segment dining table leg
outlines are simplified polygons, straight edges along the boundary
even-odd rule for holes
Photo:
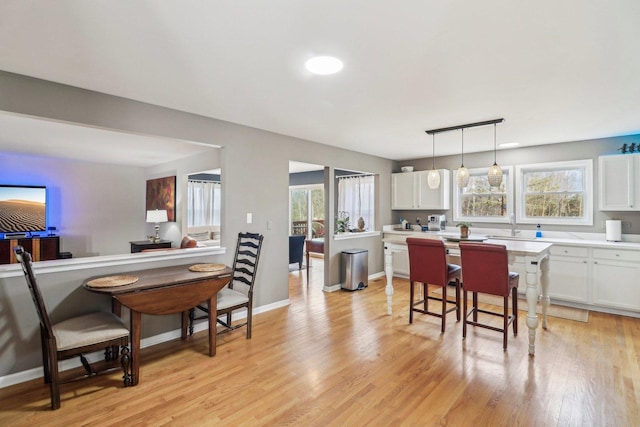
[[[216,346],[217,314],[217,296],[214,296],[208,300],[208,305],[209,313],[208,317],[209,325],[208,324],[209,332],[209,354],[212,358],[216,353]]]
[[[385,246],[384,253],[384,269],[386,277],[386,284],[385,291],[387,298],[387,314],[390,315],[392,314],[392,300],[394,292],[393,281],[393,250]]]
[[[137,385],[139,380],[140,360],[141,321],[141,315],[140,311],[130,310],[130,324],[131,346],[130,358],[131,366],[131,382],[127,385],[133,386]]]

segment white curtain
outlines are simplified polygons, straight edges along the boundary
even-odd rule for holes
[[[338,212],[347,212],[350,220],[349,225],[350,228],[357,228],[357,222],[360,216],[365,220],[365,229],[370,230],[374,230],[374,200],[375,188],[374,184],[375,180],[373,175],[368,175],[364,176],[344,177],[338,177]]]
[[[187,211],[187,226],[192,227],[214,225],[220,225],[220,183],[208,181],[192,181],[188,181],[187,202],[188,206]]]

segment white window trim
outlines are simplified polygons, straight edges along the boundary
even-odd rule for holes
[[[516,204],[516,222],[522,224],[540,224],[563,225],[593,225],[593,159],[585,159],[581,160],[556,162],[522,165],[516,166],[516,196],[515,200]],[[563,218],[529,218],[525,216],[525,209],[523,193],[524,189],[524,174],[528,172],[537,171],[572,169],[573,168],[584,168],[585,217],[579,219]]]
[[[459,222],[463,221],[475,223],[503,223],[508,224],[513,214],[514,186],[513,166],[501,166],[506,179],[507,187],[506,192],[508,200],[506,217],[482,217],[464,216],[460,215],[460,200],[461,190],[457,185],[455,179],[455,170],[452,171],[452,178],[454,190],[453,205],[453,222]],[[469,169],[470,174],[475,175],[488,174],[489,167],[485,168],[479,168]]]

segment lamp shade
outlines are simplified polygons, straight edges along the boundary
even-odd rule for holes
[[[470,177],[468,169],[463,165],[461,165],[457,170],[456,175],[456,179],[457,185],[461,188],[465,188],[468,184]]]
[[[438,170],[433,169],[429,171],[427,178],[427,182],[430,189],[435,189],[439,187],[441,179],[440,178],[440,174]]]
[[[498,187],[501,185],[503,178],[503,172],[501,168],[495,163],[489,168],[488,175],[488,181],[491,187]]]
[[[149,223],[154,223],[167,222],[168,220],[167,210],[159,210],[155,209],[157,210],[148,210],[146,214],[146,222]]]

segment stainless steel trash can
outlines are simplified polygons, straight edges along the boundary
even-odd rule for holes
[[[348,250],[342,251],[341,256],[341,274],[340,281],[342,289],[353,291],[363,289],[368,286],[368,251],[365,249],[352,249]]]

